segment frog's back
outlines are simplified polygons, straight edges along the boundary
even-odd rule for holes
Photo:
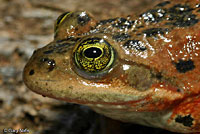
[[[189,94],[195,94],[200,92],[200,87],[199,89],[200,81],[200,15],[200,2],[196,0],[173,0],[169,1],[165,1],[142,13],[137,19],[133,19],[129,17],[125,19],[123,18],[118,18],[112,22],[112,28],[107,30],[114,31],[112,37],[118,44],[120,47],[118,53],[121,59],[125,59],[132,62],[146,66],[160,73],[160,79],[170,82],[171,85],[176,85],[178,91],[188,95]]]

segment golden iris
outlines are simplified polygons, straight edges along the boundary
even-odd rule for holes
[[[75,48],[74,53],[74,58],[76,66],[80,69],[86,72],[91,73],[96,73],[104,71],[109,69],[111,66],[114,60],[114,51],[110,44],[105,40],[100,38],[94,37],[96,38],[88,38],[79,43],[77,47]]]

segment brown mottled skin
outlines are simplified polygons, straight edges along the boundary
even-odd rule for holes
[[[97,112],[109,117],[126,122],[131,122],[154,127],[159,127],[174,132],[185,133],[200,132],[200,36],[200,0],[172,0],[162,2],[143,12],[137,17],[117,18],[99,21],[97,21],[88,12],[75,12],[71,13],[56,26],[54,40],[46,46],[35,51],[33,55],[25,67],[23,76],[24,81],[28,88],[39,94],[73,103],[83,104],[89,106]],[[108,71],[101,76],[85,76],[85,72],[79,68],[74,62],[74,54],[80,42],[88,39],[99,38],[107,41],[114,50],[114,60]]]

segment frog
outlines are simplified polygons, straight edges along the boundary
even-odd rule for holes
[[[54,39],[47,45],[34,51],[33,54],[25,66],[23,72],[23,78],[24,82],[29,89],[41,95],[56,99],[87,106],[97,112],[110,118],[124,122],[136,123],[141,125],[159,128],[174,132],[183,133],[193,133],[200,132],[200,31],[200,2],[197,0],[164,0],[139,13],[137,16],[117,17],[109,19],[97,20],[91,13],[84,11],[65,12],[58,17],[55,23],[54,34]]]

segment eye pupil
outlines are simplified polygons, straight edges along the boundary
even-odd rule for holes
[[[101,49],[95,47],[91,47],[89,48],[84,51],[84,55],[89,58],[98,58],[102,53]]]

